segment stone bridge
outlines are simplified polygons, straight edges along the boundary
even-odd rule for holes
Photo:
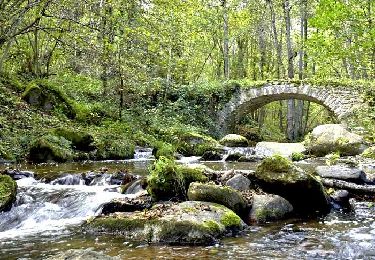
[[[266,85],[254,87],[239,87],[235,92],[229,102],[225,104],[223,108],[218,113],[218,122],[221,134],[233,132],[235,125],[245,114],[250,113],[269,103],[281,100],[296,99],[314,102],[323,106],[339,121],[343,124],[352,115],[354,110],[365,104],[358,88],[343,86],[319,86],[306,83],[302,84],[284,83],[266,83]]]

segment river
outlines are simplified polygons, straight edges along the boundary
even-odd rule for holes
[[[290,219],[260,226],[251,226],[240,237],[223,239],[220,244],[208,247],[194,247],[154,245],[140,244],[125,240],[120,237],[108,236],[93,236],[85,233],[78,225],[86,219],[100,213],[100,206],[112,199],[127,196],[116,192],[111,192],[113,187],[109,185],[92,186],[78,185],[53,185],[40,182],[32,178],[28,178],[17,181],[19,186],[16,204],[10,212],[0,213],[0,259],[41,259],[51,256],[56,256],[70,249],[84,249],[101,252],[109,256],[116,256],[121,259],[274,259],[375,259],[375,206],[370,202],[354,202],[355,211],[351,213],[332,212],[323,219],[308,220]],[[84,163],[29,165],[21,165],[21,169],[33,171],[38,174],[73,174],[96,170],[105,167],[110,172],[124,170],[141,175],[146,175],[148,166],[152,161],[141,158],[134,160]],[[214,162],[205,165],[217,169],[255,169],[255,163],[234,163]],[[183,162],[195,163],[195,158],[185,158]],[[312,166],[305,163],[305,167]]]

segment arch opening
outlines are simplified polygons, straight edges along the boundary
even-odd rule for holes
[[[320,102],[312,101],[312,99],[283,99],[279,97],[278,99],[271,99],[253,100],[240,106],[237,112],[234,116],[230,131],[244,136],[254,142],[265,141],[290,142],[297,142],[302,140],[306,134],[319,124],[337,123],[338,119],[334,112]]]

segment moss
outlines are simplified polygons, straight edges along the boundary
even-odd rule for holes
[[[268,172],[282,173],[286,173],[290,172],[293,167],[293,162],[288,159],[280,155],[274,155],[274,156],[266,158],[262,161],[260,165],[257,166],[257,172],[263,173]]]
[[[95,219],[88,222],[86,225],[90,228],[101,230],[107,232],[116,232],[133,231],[136,229],[140,229],[144,228],[146,221],[146,219],[139,218],[121,217],[100,217]]]
[[[230,211],[226,213],[225,214],[221,219],[221,222],[226,228],[237,227],[241,225],[241,218],[233,212],[231,211]]]
[[[16,198],[17,184],[10,176],[6,175],[0,175],[0,212],[3,211],[9,210],[11,207]]]
[[[222,145],[230,147],[247,147],[249,143],[247,139],[245,137],[238,135],[232,134],[230,134],[225,136],[218,142]]]
[[[71,142],[62,137],[58,137],[50,134],[48,134],[36,139],[31,145],[29,153],[29,160],[36,163],[52,161],[61,162],[65,162],[73,159],[73,152],[71,148]]]
[[[151,196],[156,200],[167,200],[173,198],[186,199],[186,192],[191,182],[199,181],[200,182],[204,182],[209,179],[203,174],[203,170],[198,168],[194,169],[181,165],[177,165],[174,160],[164,157],[160,157],[153,165],[150,169],[150,174],[147,179],[148,186],[147,189]]]
[[[210,137],[205,135],[194,132],[184,132],[180,133],[176,133],[178,134],[176,136],[178,141],[176,143],[177,151],[185,156],[199,156],[203,155],[206,151],[215,149],[218,145],[217,141]]]
[[[220,233],[221,232],[220,225],[216,222],[212,220],[207,220],[209,221],[205,221],[203,224],[204,227],[207,228],[208,231],[213,234],[218,233]]]
[[[375,146],[374,146],[367,148],[361,155],[361,156],[366,158],[375,159]]]
[[[94,140],[93,136],[82,130],[82,129],[78,130],[74,130],[63,127],[59,127],[61,128],[54,129],[53,133],[58,136],[64,137],[66,140],[70,141],[75,149],[83,151],[91,151],[95,149],[94,145],[93,144]]]
[[[196,201],[203,201],[217,203],[223,205],[241,215],[246,207],[246,204],[241,194],[237,191],[229,187],[225,186],[216,185],[212,183],[192,183],[189,188],[188,192],[188,196],[189,200]]]
[[[305,158],[304,154],[303,154],[299,152],[293,152],[291,156],[292,161],[300,161],[304,159]]]

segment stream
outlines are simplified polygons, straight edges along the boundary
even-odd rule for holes
[[[97,182],[93,185],[89,186],[84,185],[78,181],[77,185],[63,185],[48,183],[44,183],[33,178],[25,178],[17,181],[18,191],[17,200],[11,211],[0,213],[0,259],[43,259],[50,256],[56,256],[70,249],[86,249],[125,259],[267,259],[375,259],[375,206],[370,202],[354,202],[355,211],[351,213],[332,212],[323,219],[309,220],[290,219],[260,226],[251,226],[239,237],[223,239],[220,244],[208,247],[195,247],[152,245],[142,244],[126,241],[120,237],[102,235],[96,236],[87,234],[79,227],[85,220],[100,213],[103,204],[115,198],[135,195],[131,194],[124,195],[115,191],[118,186],[103,182]],[[146,175],[148,166],[153,162],[144,154],[132,160],[80,163],[30,165],[21,165],[20,169],[32,171],[36,174],[73,174],[94,171],[104,167],[110,172],[122,170],[139,175]],[[257,163],[227,163],[221,162],[208,162],[204,164],[216,170],[237,169],[255,169]],[[181,163],[196,163],[198,158],[182,158]],[[313,163],[304,163],[300,165],[306,168],[312,167]],[[0,166],[0,170],[6,166]]]

